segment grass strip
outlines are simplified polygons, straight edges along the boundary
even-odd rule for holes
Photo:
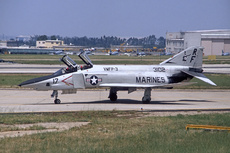
[[[198,152],[229,152],[229,140],[230,136],[228,132],[209,131],[202,131],[198,130],[186,131],[185,126],[188,124],[199,124],[223,126],[230,126],[230,113],[218,114],[184,115],[158,117],[154,116],[148,117],[141,117],[144,112],[126,112],[114,111],[108,112],[96,111],[91,111],[87,112],[57,113],[25,114],[9,114],[0,115],[0,124],[19,124],[43,122],[66,122],[71,121],[71,122],[83,120],[91,122],[91,124],[78,128],[73,128],[70,130],[62,132],[47,133],[30,135],[21,137],[0,139],[0,152],[113,152],[125,152],[130,153],[149,152],[158,152],[162,153],[173,152],[185,152],[189,153]]]
[[[149,65],[154,64],[158,64],[163,61],[171,57],[172,56],[145,56],[141,57],[135,56],[115,56],[97,55],[89,55],[90,58],[94,64],[143,64]],[[28,64],[49,64],[47,65],[54,64],[58,64],[62,63],[60,61],[61,55],[28,55],[14,54],[12,55],[0,55],[0,59],[2,59],[17,62],[15,63]],[[206,64],[230,64],[230,56],[218,56],[217,55],[216,60],[207,60],[208,56],[204,56],[203,59],[203,63]],[[81,60],[79,59],[77,55],[68,55],[79,64],[83,64]]]

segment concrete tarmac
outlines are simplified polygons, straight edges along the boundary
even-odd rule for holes
[[[54,104],[53,101],[55,99],[50,97],[52,91],[42,91],[11,89],[0,89],[0,113],[17,113],[40,112],[57,112],[80,111],[87,111],[92,110],[96,111],[103,110],[131,110],[142,111],[140,110],[149,111],[187,111],[222,110],[230,110],[230,90],[174,90],[176,89],[168,90],[152,90],[152,102],[149,104],[142,104],[141,100],[144,92],[144,90],[139,90],[129,94],[125,91],[118,91],[118,99],[116,102],[112,102],[108,99],[109,91],[104,89],[98,90],[81,90],[74,94],[63,95],[59,91],[59,98],[63,102],[60,104]]]

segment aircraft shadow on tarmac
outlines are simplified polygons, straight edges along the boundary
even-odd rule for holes
[[[144,104],[141,101],[137,100],[125,99],[120,99],[114,102],[112,102],[109,100],[92,101],[88,102],[64,102],[60,104],[57,105],[74,104],[133,104],[142,105]],[[190,103],[196,102],[194,103],[205,102],[212,102],[214,101],[202,100],[196,100],[186,99],[182,99],[180,100],[174,100],[170,101],[168,100],[156,101],[152,100],[149,104],[145,104],[144,105],[153,105],[157,104],[168,105],[194,105]],[[53,103],[35,103],[37,104],[32,104],[35,105],[49,105]]]
[[[193,100],[187,99],[183,99],[178,101],[192,102],[213,102],[215,101],[203,100]]]

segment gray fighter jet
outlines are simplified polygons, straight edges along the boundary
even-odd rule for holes
[[[203,81],[212,85],[216,86],[217,85],[203,75],[202,65],[203,47],[191,47],[187,49],[164,61],[158,65],[93,65],[86,53],[82,52],[78,55],[86,65],[81,66],[77,65],[71,58],[66,55],[62,57],[61,61],[67,65],[67,68],[63,68],[59,70],[51,75],[37,78],[23,82],[19,86],[23,87],[32,88],[36,90],[53,90],[52,97],[55,97],[54,103],[58,105],[61,101],[58,98],[58,90],[62,90],[64,94],[76,93],[77,89],[93,88],[106,87],[110,89],[109,97],[111,101],[117,101],[117,91],[122,90],[127,90],[129,94],[139,88],[145,89],[144,94],[142,101],[144,103],[150,103],[151,99],[151,92],[152,88],[173,88],[174,86],[192,84],[188,81],[195,77]]]

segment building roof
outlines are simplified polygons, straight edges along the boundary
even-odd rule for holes
[[[38,40],[36,41],[40,41],[53,42],[60,42],[64,40]]]
[[[186,31],[184,32],[198,33],[203,33],[208,32],[206,33],[211,32],[230,32],[230,29],[215,29],[211,30],[200,30],[190,31]]]
[[[230,34],[201,34],[202,39],[203,38],[210,39],[216,38],[214,39],[230,39]]]
[[[187,31],[173,32],[166,32],[170,34],[171,33],[207,33],[218,32],[216,33],[221,32],[221,33],[225,32],[230,33],[230,29],[215,29],[211,30],[201,30]]]

